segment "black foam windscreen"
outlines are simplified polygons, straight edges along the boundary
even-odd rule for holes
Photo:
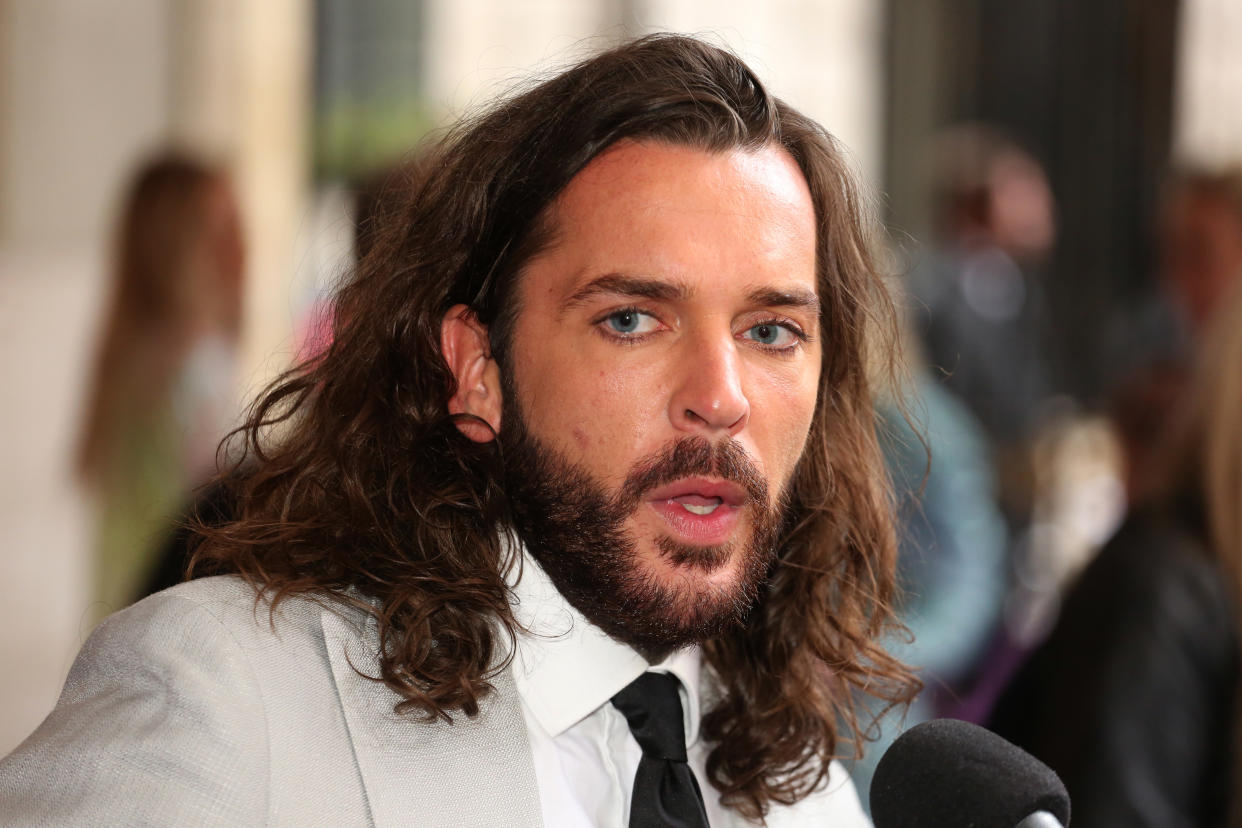
[[[1047,811],[1068,827],[1071,805],[1064,785],[1052,769],[1018,747],[982,727],[953,719],[937,719],[915,726],[896,739],[878,763],[870,788],[871,814],[876,828],[1012,828],[1035,811]]]

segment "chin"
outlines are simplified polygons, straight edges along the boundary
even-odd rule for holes
[[[654,578],[663,578],[671,583],[697,585],[701,588],[709,586],[719,589],[726,589],[737,584],[744,576],[742,569],[745,547],[736,543],[709,545],[687,544],[668,537],[661,537],[651,545],[651,551],[646,555],[639,555],[638,560],[646,562]]]
[[[645,651],[667,651],[701,643],[726,633],[744,623],[757,597],[758,589],[743,585],[736,577],[726,584],[715,584],[694,579],[687,573],[678,582],[664,586],[658,591],[659,611],[648,615],[639,625],[628,624],[626,629],[617,631],[618,637]]]
[[[662,537],[646,550],[636,550],[630,570],[614,599],[600,602],[598,598],[579,607],[586,617],[614,638],[627,642],[640,651],[658,653],[700,643],[744,624],[762,589],[772,560],[772,554],[759,554],[751,545],[737,542],[713,546],[690,545]]]

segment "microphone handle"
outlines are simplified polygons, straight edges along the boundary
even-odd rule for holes
[[[1014,828],[1065,828],[1059,820],[1052,814],[1046,811],[1041,810],[1032,813],[1020,821]]]

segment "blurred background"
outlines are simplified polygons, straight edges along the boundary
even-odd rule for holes
[[[977,510],[944,518],[962,537],[926,541],[919,578],[935,583],[935,550],[956,549],[946,594],[965,588],[976,598],[967,621],[935,613],[962,603],[915,589],[930,629],[972,630],[939,674],[957,706],[990,705],[1017,661],[1051,626],[1062,589],[1118,526],[1144,483],[1143,447],[1158,441],[1185,354],[1242,264],[1242,5],[1230,0],[737,0],[0,0],[0,530],[0,755],[14,747],[51,708],[76,651],[95,622],[139,594],[166,532],[210,470],[215,443],[255,389],[323,339],[328,293],[354,257],[357,203],[423,137],[521,81],[628,37],[663,30],[701,33],[741,53],[775,93],[820,121],[846,145],[889,233],[909,328],[915,416],[948,463],[928,478],[929,489],[943,479],[950,511],[977,496]],[[901,474],[926,458],[893,451],[894,476],[918,491],[922,474]],[[173,274],[157,289],[146,272]]]

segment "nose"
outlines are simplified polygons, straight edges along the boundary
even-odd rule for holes
[[[719,336],[688,338],[679,359],[681,364],[676,387],[670,398],[669,417],[674,426],[680,430],[716,439],[723,435],[734,436],[744,428],[749,418],[749,402],[743,387],[740,356],[731,334],[726,333]]]

